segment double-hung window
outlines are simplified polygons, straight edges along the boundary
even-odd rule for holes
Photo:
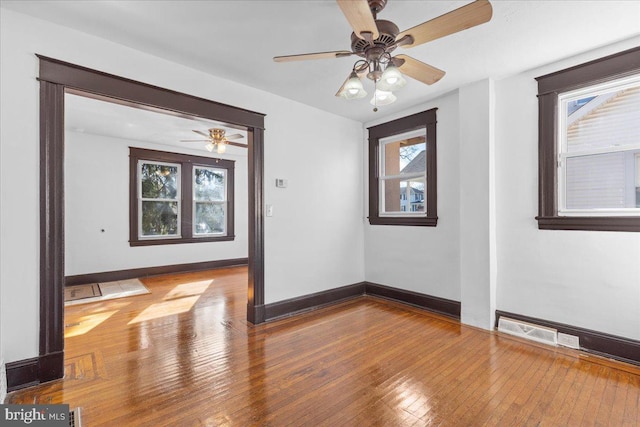
[[[234,208],[233,204],[234,184],[234,161],[135,148],[130,148],[130,245],[135,246],[234,240]]]
[[[384,216],[409,215],[425,215],[425,207],[424,196],[426,189],[426,127],[417,130],[380,139],[379,191],[380,199],[380,215]]]
[[[436,108],[369,128],[369,224],[382,225],[436,226],[437,222],[436,123]]]
[[[538,227],[543,229],[622,231],[640,231],[640,47],[538,78],[539,120],[539,204]]]
[[[595,215],[599,216],[640,215],[640,204],[638,159],[640,159],[640,75],[635,76],[564,93],[559,96],[560,109],[558,145],[558,211],[559,215],[574,216]]]

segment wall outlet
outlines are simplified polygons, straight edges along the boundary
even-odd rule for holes
[[[571,348],[576,349],[580,349],[579,341],[579,337],[571,335],[558,332],[557,337],[557,343],[560,345]]]
[[[273,215],[273,205],[269,204],[266,204],[265,209],[266,207],[266,216],[268,217],[272,217]]]
[[[288,184],[288,180],[284,179],[276,179],[276,187],[279,188],[286,188]]]

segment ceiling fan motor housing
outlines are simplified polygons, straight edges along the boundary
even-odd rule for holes
[[[390,52],[394,50],[396,46],[390,47],[395,44],[396,38],[400,31],[396,24],[387,20],[376,20],[376,25],[380,36],[373,41],[373,47],[365,40],[358,37],[353,32],[351,35],[351,47],[353,52],[362,57],[367,57],[367,51],[372,48],[381,48],[386,52]]]

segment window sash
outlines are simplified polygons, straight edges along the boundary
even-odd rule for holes
[[[390,175],[386,175],[386,151],[387,145],[412,138],[424,136],[426,142],[420,142],[425,145],[425,151],[427,148],[427,131],[426,126],[411,131],[393,135],[380,139],[379,144],[379,195],[379,215],[383,217],[401,217],[406,216],[419,217],[423,217],[427,216],[426,199],[427,188],[426,184],[427,168],[427,161],[425,156],[425,172],[402,173]],[[425,196],[424,199],[424,209],[420,211],[401,210],[402,206],[400,201],[403,194],[406,194],[406,205],[410,206],[411,202],[410,193],[410,182],[419,182],[423,184]],[[385,187],[388,181],[399,180],[407,183],[404,193],[400,194],[399,202],[400,206],[399,210],[386,210],[386,194]]]
[[[420,174],[409,174],[413,177],[409,178],[405,175],[386,177],[381,177],[379,182],[380,206],[380,216],[425,216],[427,211],[427,199],[426,195],[427,191],[426,182],[426,173],[422,173]],[[386,193],[385,188],[387,181],[391,181],[393,180],[400,180],[400,183],[404,182],[407,184],[403,190],[401,189],[399,204],[400,210],[386,210]],[[412,203],[410,185],[412,182],[417,183],[421,183],[424,187],[422,204],[424,205],[423,210],[417,211],[412,211],[409,209],[402,211],[402,200],[406,200],[405,206],[410,207]]]
[[[192,187],[193,191],[192,198],[192,213],[193,237],[200,238],[214,236],[225,236],[227,233],[226,220],[228,213],[228,181],[227,170],[218,168],[198,166],[194,166],[192,174]],[[197,200],[196,193],[196,170],[208,170],[212,172],[223,174],[224,186],[223,200]],[[214,232],[210,233],[201,233],[197,231],[198,226],[197,217],[197,204],[204,204],[219,205],[222,207],[223,215],[223,231],[218,233]]]
[[[182,208],[181,199],[181,173],[182,175],[181,165],[178,163],[165,162],[140,159],[138,160],[137,175],[137,188],[138,210],[138,239],[143,240],[172,239],[181,238],[181,212]],[[142,197],[142,169],[144,164],[150,164],[162,166],[176,167],[176,185],[177,189],[175,198],[156,198]],[[170,203],[177,203],[177,225],[175,234],[155,235],[147,235],[143,234],[143,202],[150,202]]]
[[[606,147],[576,148],[569,149],[567,105],[571,102],[590,97],[594,97],[614,92],[640,87],[640,75],[627,77],[562,93],[558,97],[557,121],[559,125],[557,129],[557,190],[558,215],[565,216],[640,216],[640,208],[635,207],[627,208],[567,208],[568,199],[568,165],[571,159],[575,159],[593,156],[620,153],[633,153],[640,150],[640,135],[636,135],[635,141],[627,142],[621,145],[611,145]],[[639,173],[637,165],[635,171],[624,170],[620,172],[623,176],[619,179],[631,179]],[[621,188],[625,195],[628,191],[623,181]],[[604,126],[615,127],[615,123],[604,123]],[[633,131],[630,135],[633,139]]]

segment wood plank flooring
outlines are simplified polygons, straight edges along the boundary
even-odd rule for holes
[[[12,393],[7,403],[69,403],[72,408],[82,407],[84,426],[442,426],[640,426],[640,369],[591,357],[578,352],[534,345],[503,335],[464,326],[447,318],[372,297],[359,298],[309,313],[254,327],[245,321],[247,269],[242,267],[187,274],[143,279],[151,294],[66,308],[66,364],[65,379]]]

